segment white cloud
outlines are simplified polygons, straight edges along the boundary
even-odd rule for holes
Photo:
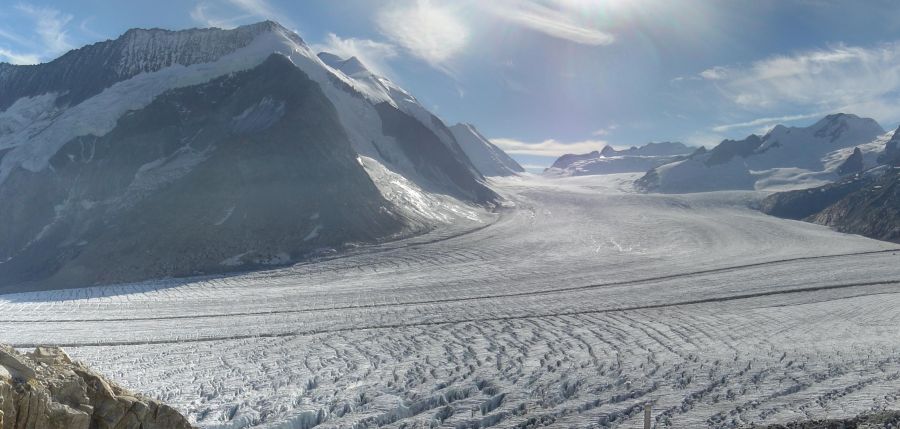
[[[457,17],[453,11],[443,3],[437,4],[429,0],[418,0],[414,3],[401,7],[389,9],[379,14],[375,20],[380,32],[397,44],[407,50],[413,55],[425,61],[431,65],[446,72],[450,72],[449,61],[465,47],[469,36],[469,30]]]
[[[498,17],[550,36],[580,44],[597,46],[602,45],[609,45],[615,41],[615,37],[611,34],[599,30],[578,20],[574,9],[560,8],[553,8],[534,1],[517,1],[503,1],[485,2],[489,11],[493,12]]]
[[[771,128],[772,126],[786,122],[821,117],[825,115],[825,113],[810,113],[812,114],[793,115],[789,115],[777,117],[766,117],[744,122],[730,124],[726,124],[713,127],[712,130],[719,133],[729,131],[734,129],[758,127],[762,126],[765,129]]]
[[[29,35],[18,34],[7,30],[0,30],[0,38],[13,43],[17,49],[6,46],[0,46],[0,60],[16,64],[36,64],[47,58],[57,56],[73,48],[66,28],[73,19],[72,15],[66,14],[56,9],[45,7],[36,7],[26,3],[19,3],[12,8],[20,14],[20,16],[34,22],[34,33]]]
[[[343,58],[355,57],[359,60],[371,71],[379,75],[393,78],[391,70],[387,61],[398,57],[397,49],[394,45],[367,39],[361,39],[351,38],[343,39],[333,33],[329,33],[321,44],[313,44],[312,49],[318,52],[324,51],[337,55]]]
[[[242,12],[234,15],[233,10],[223,10],[221,3],[213,3],[206,1],[198,2],[190,12],[190,17],[196,22],[204,26],[230,29],[250,21],[268,19],[276,21],[285,26],[291,28],[295,26],[292,20],[272,5],[266,0],[226,0],[227,5]]]
[[[592,133],[593,136],[603,136],[611,134],[613,131],[617,129],[618,125],[616,124],[612,124],[608,126],[597,130]]]
[[[828,112],[845,111],[892,122],[899,118],[887,115],[896,115],[900,108],[900,41],[869,48],[839,45],[824,49],[770,57],[742,67],[728,67],[725,74],[714,73],[722,79],[716,81],[717,88],[730,100],[740,106],[752,110],[771,110],[790,107],[794,110],[800,108],[810,111]]]
[[[72,20],[72,16],[51,8],[39,8],[26,4],[19,4],[15,8],[31,17],[35,22],[35,30],[48,53],[58,54],[69,50],[74,47],[69,41],[65,26]]]
[[[717,66],[706,70],[700,73],[700,77],[709,80],[721,80],[727,78],[727,69],[721,66]]]
[[[547,168],[550,166],[549,163],[547,165],[531,164],[520,164],[524,169],[530,172],[538,173],[542,172]]]
[[[593,151],[598,151],[608,144],[603,140],[590,140],[565,143],[554,139],[550,139],[539,142],[530,143],[508,138],[496,138],[489,140],[509,154],[529,155],[549,157],[557,157],[567,154],[578,154],[587,153]]]
[[[12,63],[10,64],[23,65],[36,64],[40,62],[40,57],[35,54],[23,53],[19,53],[8,50],[9,49],[0,48],[0,61]]]

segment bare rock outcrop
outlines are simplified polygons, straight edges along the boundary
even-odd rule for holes
[[[192,427],[184,417],[174,409],[155,400],[132,393],[109,381],[80,362],[73,362],[63,350],[58,348],[39,347],[32,352],[23,355],[11,347],[0,345],[0,429],[179,429]]]

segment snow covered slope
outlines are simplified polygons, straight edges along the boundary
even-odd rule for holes
[[[548,176],[573,176],[638,172],[645,172],[661,165],[681,159],[696,149],[677,142],[661,142],[659,143],[652,143],[639,147],[632,146],[631,148],[623,150],[617,150],[610,146],[606,146],[599,152],[595,151],[587,154],[579,155],[568,154],[560,157],[543,173]]]
[[[484,176],[509,176],[526,171],[520,165],[501,149],[492,143],[478,132],[473,125],[460,123],[449,128],[457,142],[478,171]]]
[[[726,140],[711,150],[695,153],[687,159],[676,161],[653,169],[636,183],[645,190],[673,193],[706,191],[728,189],[785,189],[815,186],[836,179],[838,167],[852,154],[855,147],[860,147],[864,157],[870,159],[879,146],[883,147],[884,130],[874,120],[849,114],[833,114],[808,127],[786,127],[780,124],[762,137],[752,135],[741,141]]]
[[[401,88],[346,61],[341,71],[324,63],[296,34],[270,21],[233,29],[130,30],[119,38],[75,50],[45,65],[0,67],[0,252],[0,285],[63,286],[233,270],[286,262],[360,243],[371,243],[425,231],[447,222],[483,222],[484,208],[493,205],[497,197],[486,185],[444,124]]]

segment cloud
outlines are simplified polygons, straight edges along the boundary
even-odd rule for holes
[[[273,6],[266,0],[226,0],[225,3],[238,10],[242,13],[236,14],[231,11],[222,9],[222,3],[212,3],[205,1],[199,2],[189,13],[191,18],[196,22],[209,27],[232,28],[252,20],[272,19],[289,28],[296,27],[289,17]]]
[[[312,49],[318,52],[324,51],[337,55],[343,58],[355,57],[359,60],[372,72],[392,79],[392,71],[388,64],[388,60],[395,59],[398,55],[397,48],[392,44],[375,41],[367,39],[361,39],[351,38],[343,39],[333,33],[329,33],[322,43],[312,45]]]
[[[449,63],[466,45],[469,35],[469,30],[455,15],[453,11],[443,3],[439,5],[429,0],[418,0],[413,3],[402,7],[385,10],[376,16],[376,24],[380,32],[398,45],[404,48],[414,56],[423,60],[434,67],[446,72],[450,72]]]
[[[533,172],[538,173],[542,172],[550,166],[549,163],[547,165],[531,164],[520,164],[524,169],[530,172]]]
[[[713,131],[721,133],[735,129],[757,127],[770,128],[770,127],[781,123],[799,120],[822,117],[826,113],[810,113],[812,114],[793,115],[789,115],[777,117],[768,117],[760,118],[749,121],[737,123],[720,125],[712,128]]]
[[[0,60],[11,63],[11,64],[22,65],[36,64],[40,62],[40,57],[35,54],[23,53],[19,53],[8,50],[9,49],[0,48]]]
[[[0,38],[12,43],[16,48],[0,45],[0,60],[16,64],[36,64],[49,57],[54,57],[73,48],[73,44],[70,39],[66,28],[73,19],[72,15],[66,14],[56,9],[44,7],[36,7],[26,3],[19,3],[12,8],[20,14],[17,18],[26,18],[34,23],[34,33],[27,35],[19,34],[0,29]]]
[[[745,66],[729,66],[726,73],[711,72],[716,78],[717,87],[725,97],[737,105],[749,110],[799,109],[822,112],[847,111],[881,120],[894,121],[899,118],[885,116],[897,114],[900,97],[900,41],[872,47],[849,46],[841,44],[828,48],[766,58]],[[726,70],[722,67],[709,70]]]
[[[707,80],[721,80],[727,78],[727,69],[721,66],[717,66],[706,70],[700,73],[700,77]]]
[[[541,142],[530,143],[508,138],[497,138],[489,140],[509,154],[528,155],[550,157],[557,157],[567,154],[575,153],[576,154],[586,153],[597,150],[598,151],[608,144],[603,140],[590,140],[566,143],[553,139],[545,140]]]
[[[508,1],[486,2],[489,11],[493,12],[499,18],[504,19],[535,31],[540,32],[555,38],[566,40],[580,44],[596,46],[609,45],[615,41],[615,37],[611,34],[599,30],[583,23],[576,19],[577,14],[572,10],[564,8],[552,8],[534,1]]]
[[[593,136],[603,136],[611,134],[613,131],[617,129],[618,125],[616,124],[612,124],[608,126],[597,130],[592,133]]]
[[[40,38],[44,48],[51,54],[58,54],[72,49],[73,47],[69,40],[65,27],[74,18],[70,15],[62,13],[58,10],[50,8],[39,8],[26,4],[19,4],[15,8],[24,13],[35,21],[35,31]]]

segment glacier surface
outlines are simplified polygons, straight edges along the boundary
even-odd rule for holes
[[[681,195],[640,194],[631,189],[635,174],[549,179],[529,175],[492,180],[497,190],[512,202],[479,227],[451,222],[423,236],[358,249],[285,268],[226,276],[157,281],[80,289],[0,295],[0,341],[24,348],[53,343],[128,387],[172,404],[203,428],[474,427],[637,427],[644,402],[653,404],[655,427],[726,427],[809,418],[850,416],[870,409],[900,407],[900,268],[897,245],[834,232],[821,226],[766,216],[749,208],[765,194],[753,190]]]

